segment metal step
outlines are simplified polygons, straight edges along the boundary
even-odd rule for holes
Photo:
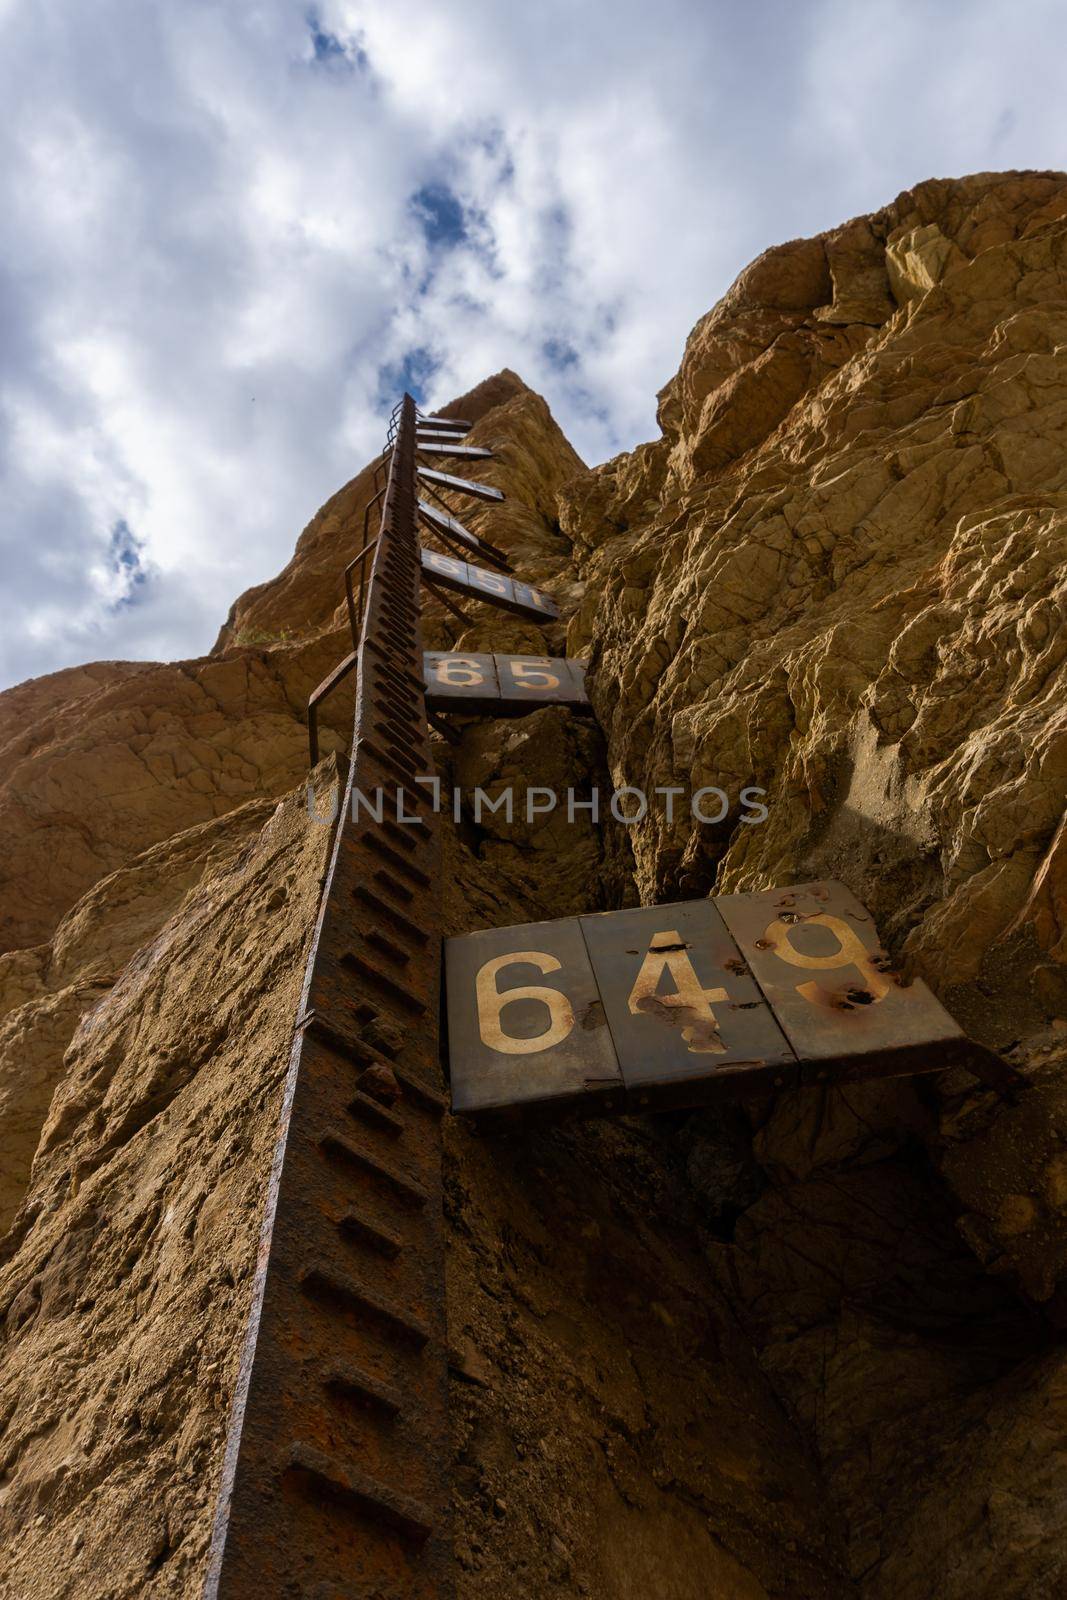
[[[465,459],[491,459],[494,455],[493,451],[485,447],[470,446],[419,439],[417,443],[417,449],[420,454],[448,456]]]
[[[425,467],[417,468],[418,476],[422,481],[490,502],[502,502],[505,498],[502,491],[489,485],[478,483]]]
[[[461,522],[446,511],[421,498],[418,502],[418,513],[428,530],[445,539],[453,539],[466,545],[484,558],[508,571],[512,569],[505,553],[479,535],[466,528]]]

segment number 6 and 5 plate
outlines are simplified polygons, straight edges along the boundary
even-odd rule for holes
[[[535,710],[547,704],[565,705],[580,710],[588,710],[589,702],[585,687],[585,663],[577,659],[542,656],[532,657],[481,653],[425,652],[423,657],[426,698],[428,709],[503,716],[510,716]]]
[[[517,1107],[603,1111],[698,1105],[730,1090],[913,1073],[996,1059],[971,1042],[921,981],[903,984],[891,968],[870,915],[843,885],[829,881],[785,889],[487,930],[447,940],[444,955],[453,1110],[477,1116]]]

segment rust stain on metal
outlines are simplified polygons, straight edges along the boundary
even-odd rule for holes
[[[578,1025],[583,1029],[588,1030],[606,1026],[606,1017],[602,1001],[597,999],[588,1003],[576,1017]]]
[[[441,1089],[436,1032],[439,967],[438,845],[432,808],[410,779],[432,772],[422,683],[415,473],[416,406],[407,395],[393,416],[379,532],[360,609],[358,647],[316,691],[315,703],[355,667],[357,691],[352,758],[294,1036],[264,1215],[251,1309],[225,1455],[203,1600],[264,1600],[307,1593],[363,1599],[446,1600],[452,1595],[441,1187]],[[393,816],[349,805],[353,788],[370,795],[380,787],[406,809]]]
[[[869,913],[840,882],[820,882],[792,887],[787,894],[771,891],[717,897],[716,903],[804,1069],[804,1079],[820,1081],[828,1075],[838,1081],[931,1071],[959,1063],[981,1073],[992,1067],[989,1052],[972,1043],[922,982],[903,984],[880,940]]]
[[[700,1014],[695,1008],[678,1004],[674,996],[662,996],[658,993],[642,995],[635,999],[632,1006],[633,1013],[650,1017],[681,1032],[690,1053],[723,1052],[725,1048],[720,1030],[715,1022]],[[663,946],[664,949],[685,948],[676,946]]]

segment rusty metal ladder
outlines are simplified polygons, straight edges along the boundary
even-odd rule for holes
[[[413,780],[431,772],[419,624],[415,403],[406,394],[391,420],[388,474],[354,659],[358,687],[351,763],[297,1017],[264,1215],[251,1307],[225,1449],[203,1600],[439,1600],[452,1594],[440,1119],[445,1111],[437,1049],[440,928],[439,843],[430,793]],[[400,796],[413,825],[362,805],[351,815],[352,790],[369,796],[380,789]]]

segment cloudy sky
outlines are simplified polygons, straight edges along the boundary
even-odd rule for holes
[[[386,413],[405,382],[432,406],[507,364],[546,395],[564,429],[590,464],[655,435],[654,392],[676,368],[687,330],[761,248],[874,209],[925,176],[1067,164],[1063,84],[1067,11],[1048,0],[506,0],[155,0],[0,0],[0,533],[3,567],[0,685],[92,658],[190,656],[208,649],[234,595],[276,572],[316,507],[378,448]]]

